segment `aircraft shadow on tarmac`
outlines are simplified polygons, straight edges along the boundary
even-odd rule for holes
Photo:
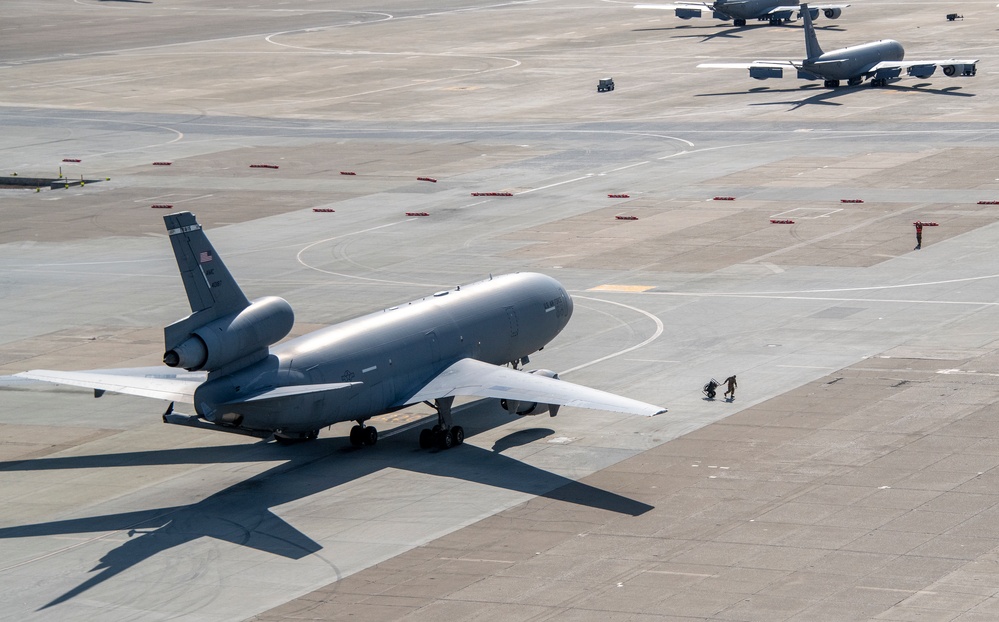
[[[776,89],[764,86],[751,88],[743,91],[735,91],[716,93],[704,93],[695,95],[695,97],[714,97],[746,95],[756,93],[791,93],[798,94],[815,92],[815,94],[801,99],[750,103],[751,106],[791,105],[793,110],[806,105],[822,105],[839,106],[844,104],[833,100],[862,90],[874,88],[868,85],[846,86],[830,89],[817,84],[809,84],[794,88]],[[913,85],[890,85],[886,87],[878,87],[879,90],[908,92],[935,95],[965,97],[974,97],[975,93],[963,93],[960,86],[950,86],[937,89],[927,87],[932,83],[921,83]]]
[[[700,31],[712,29],[712,32],[704,34],[697,33],[678,35],[671,38],[676,39],[699,39],[704,42],[719,38],[741,39],[744,33],[754,30],[774,27],[767,23],[749,24],[741,27],[735,26],[729,26],[722,30],[717,30],[718,24],[704,26],[682,25],[674,27],[647,28],[635,29],[631,32],[646,32],[669,31],[674,32],[679,30]],[[837,25],[820,27],[816,26],[816,31],[845,32],[843,28]]]
[[[550,429],[520,430],[496,441],[491,451],[467,444],[445,451],[417,449],[417,428],[380,440],[377,446],[355,449],[342,437],[332,437],[287,447],[273,443],[176,449],[18,461],[0,463],[0,472],[191,464],[214,464],[277,461],[281,464],[192,504],[0,528],[0,539],[123,531],[130,539],[103,556],[92,570],[101,572],[40,607],[39,611],[65,602],[166,550],[206,536],[291,559],[301,559],[322,550],[322,546],[272,512],[270,508],[308,497],[389,468],[469,481],[636,517],[654,508],[650,505],[551,473],[503,455],[499,451],[533,442],[552,433]],[[469,437],[510,421],[510,415],[495,405],[490,407],[482,400],[454,409]]]

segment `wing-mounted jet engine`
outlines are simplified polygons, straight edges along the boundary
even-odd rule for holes
[[[501,407],[508,412],[521,416],[536,415],[540,415],[548,412],[552,418],[556,416],[560,407],[560,404],[540,404],[537,402],[521,401],[503,398],[500,402]],[[551,370],[543,369],[529,370],[525,373],[534,374],[556,380],[560,379],[558,374]]]

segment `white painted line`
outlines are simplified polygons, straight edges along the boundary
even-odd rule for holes
[[[582,180],[591,178],[594,174],[591,173],[584,176],[536,188],[516,193],[514,194],[519,195],[526,194],[537,191],[571,183]]]

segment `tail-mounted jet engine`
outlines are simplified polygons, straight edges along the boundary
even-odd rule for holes
[[[189,371],[207,370],[212,371],[269,347],[288,335],[294,325],[294,313],[289,303],[282,298],[270,296],[254,301],[242,311],[219,318],[190,332],[187,338],[167,350],[163,358],[164,364],[171,367],[181,367]]]
[[[508,412],[513,413],[519,416],[538,415],[548,412],[552,418],[557,415],[560,405],[556,404],[539,404],[535,402],[525,402],[513,400],[501,399],[500,402],[501,407]],[[557,380],[559,379],[558,374],[554,371],[543,369],[529,370],[527,373],[536,374]]]

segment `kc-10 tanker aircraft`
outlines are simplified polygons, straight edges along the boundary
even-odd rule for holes
[[[496,398],[507,411],[521,415],[548,413],[554,417],[561,405],[652,416],[666,411],[661,407],[560,380],[552,371],[517,369],[564,329],[573,311],[573,300],[559,282],[543,274],[521,273],[497,276],[337,324],[274,346],[291,331],[295,317],[289,302],[274,296],[248,301],[191,212],[182,212],[164,218],[193,314],[165,327],[164,367],[77,371],[32,370],[20,377],[95,389],[95,397],[108,391],[194,404],[195,416],[173,412],[173,402],[162,418],[168,423],[246,434],[286,442],[316,438],[321,428],[343,421],[356,421],[349,438],[355,446],[376,444],[378,433],[366,420],[422,401],[436,409],[439,423],[420,432],[420,446],[447,448],[463,443],[464,429],[452,423],[451,408],[456,395]]]
[[[702,17],[706,14],[711,17],[725,21],[731,20],[736,27],[746,26],[748,20],[767,21],[773,26],[788,22],[801,15],[805,8],[799,5],[798,0],[717,0],[711,3],[705,2],[682,1],[670,4],[650,4],[636,5],[636,9],[654,9],[675,11],[676,17],[684,20]],[[849,4],[813,5],[809,11],[812,18],[817,18],[820,12],[829,19],[836,19],[840,17],[843,9],[848,8]]]
[[[757,79],[784,78],[784,69],[795,70],[797,77],[808,80],[824,80],[824,87],[839,87],[841,80],[846,80],[849,86],[857,86],[870,77],[872,86],[886,86],[888,82],[899,78],[904,70],[909,76],[925,79],[933,75],[939,65],[947,77],[962,76],[974,76],[977,71],[977,59],[971,60],[948,59],[940,60],[904,60],[904,49],[899,42],[888,39],[852,46],[827,52],[823,52],[818,42],[807,4],[802,4],[806,53],[806,58],[800,61],[786,60],[763,60],[734,63],[700,63],[699,68],[735,68],[748,69],[750,77]]]

